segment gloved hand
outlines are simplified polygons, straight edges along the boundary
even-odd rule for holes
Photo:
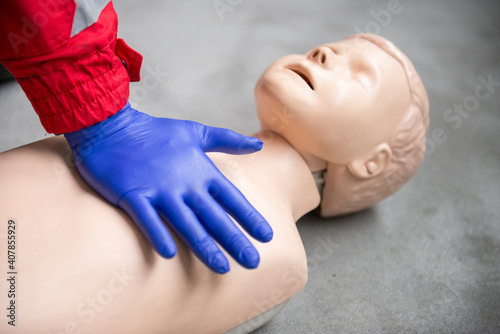
[[[160,217],[171,227],[199,259],[217,273],[229,272],[229,262],[214,241],[218,242],[233,258],[246,268],[257,268],[260,256],[252,244],[230,219],[226,211],[254,238],[263,242],[271,240],[273,233],[268,223],[252,206],[238,189],[224,177],[204,152],[215,151],[236,154],[251,153],[262,149],[262,142],[256,138],[243,136],[230,130],[206,126],[195,122],[153,117],[135,110],[128,103],[125,108],[108,119],[87,128],[64,134],[71,147],[78,170],[87,183],[107,200],[125,211],[132,219],[158,253],[167,258],[173,257],[176,252],[176,245]]]

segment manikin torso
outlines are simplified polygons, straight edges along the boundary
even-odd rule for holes
[[[262,132],[257,135],[264,141],[264,150],[253,155],[237,156],[213,153],[209,155],[217,166],[242,192],[270,223],[276,233],[272,242],[265,244],[254,242],[261,256],[261,263],[256,270],[244,269],[231,259],[229,274],[221,275],[213,273],[199,262],[178,239],[179,251],[173,259],[167,260],[157,255],[126,215],[120,210],[110,205],[85,184],[75,168],[71,168],[66,161],[69,151],[64,138],[56,137],[36,142],[0,155],[0,221],[15,220],[17,225],[18,316],[16,327],[7,326],[4,320],[0,325],[1,333],[80,333],[109,333],[110,329],[117,333],[219,333],[230,329],[291,297],[305,285],[307,278],[306,256],[295,223],[299,217],[315,208],[319,203],[319,194],[309,169],[298,153],[281,136]],[[0,289],[6,291],[6,280],[1,280]],[[4,306],[8,296],[1,294],[0,300]]]

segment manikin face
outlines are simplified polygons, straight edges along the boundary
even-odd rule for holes
[[[322,45],[303,55],[292,55],[286,56],[273,63],[263,74],[256,85],[255,92],[258,112],[263,128],[268,128],[284,136],[299,152],[311,154],[327,161],[338,164],[347,164],[356,159],[364,158],[381,143],[387,142],[410,105],[410,97],[408,80],[400,63],[374,44],[356,35],[335,43]]]

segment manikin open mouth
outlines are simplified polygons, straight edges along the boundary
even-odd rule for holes
[[[314,89],[314,88],[310,79],[303,73],[295,69],[290,69],[290,68],[288,69],[300,76],[308,85],[313,91]]]

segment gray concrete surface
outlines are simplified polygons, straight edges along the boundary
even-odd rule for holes
[[[132,84],[131,101],[138,109],[159,116],[189,119],[250,134],[259,128],[253,100],[253,85],[265,67],[280,56],[290,53],[303,53],[319,43],[334,41],[359,30],[379,33],[393,41],[412,59],[428,90],[431,108],[430,132],[426,160],[415,177],[396,194],[369,210],[342,218],[322,219],[313,214],[307,215],[298,224],[309,258],[309,283],[273,321],[255,332],[260,334],[281,333],[431,333],[499,333],[500,327],[500,85],[492,86],[490,95],[482,100],[475,100],[474,93],[482,79],[491,76],[493,81],[500,82],[500,1],[400,1],[400,12],[384,16],[379,14],[388,8],[390,1],[222,1],[233,8],[219,17],[212,1],[148,1],[116,0],[115,6],[120,18],[119,35],[145,56],[142,75],[155,85]],[[45,132],[19,87],[14,83],[0,84],[0,152],[45,137]],[[453,112],[454,121],[445,120],[446,110],[463,104],[473,111],[461,114]],[[437,141],[432,135],[443,131],[445,138]],[[316,251],[326,255],[319,258],[312,256]]]

